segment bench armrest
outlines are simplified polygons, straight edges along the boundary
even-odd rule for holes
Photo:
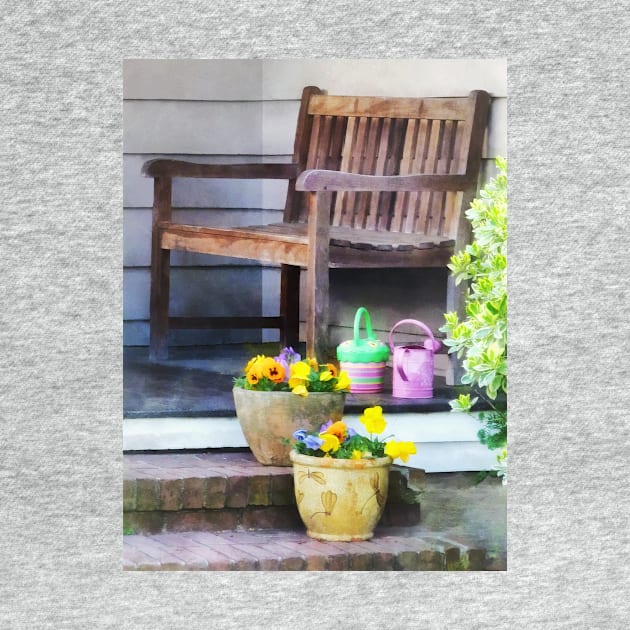
[[[418,191],[426,190],[453,191],[462,191],[477,183],[471,177],[464,175],[399,175],[385,176],[363,175],[336,171],[322,170],[306,170],[301,173],[296,182],[296,190],[309,191]]]
[[[232,164],[228,165],[195,163],[176,160],[156,159],[144,163],[142,170],[143,176],[152,177],[217,178],[236,179],[291,179],[297,177],[298,171],[298,164]]]

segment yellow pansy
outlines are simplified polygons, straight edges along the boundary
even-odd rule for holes
[[[354,449],[352,452],[350,459],[357,460],[362,459],[362,452],[359,450]]]
[[[293,389],[299,385],[304,385],[304,381],[308,380],[311,370],[309,366],[305,362],[301,361],[290,365],[290,377],[288,381],[288,384],[291,389]]]
[[[300,384],[301,385],[298,385],[292,389],[292,393],[305,397],[308,395],[308,391],[304,385]]]
[[[265,357],[261,355],[249,361],[246,371],[246,377],[249,384],[254,386],[258,384],[263,375],[262,372],[262,367]]]
[[[307,357],[306,362],[313,370],[318,371],[319,367],[319,365],[317,359],[313,358],[308,358]]]
[[[363,415],[359,418],[370,434],[379,434],[383,432],[386,426],[386,422],[382,413],[382,407],[378,406],[366,408]]]
[[[345,390],[349,388],[351,383],[350,379],[346,371],[340,371],[337,382],[333,388],[337,391]]]
[[[384,453],[393,459],[396,459],[399,455],[399,449],[398,442],[390,441],[385,444]]]
[[[258,384],[260,380],[260,375],[255,369],[251,369],[247,372],[246,376],[247,380],[250,385],[254,386]]]
[[[336,377],[338,371],[336,367],[333,363],[327,363],[326,366],[328,370],[329,371],[330,371],[333,377]]]
[[[324,442],[319,448],[326,453],[331,452],[335,452],[339,449],[340,445],[339,439],[335,435],[328,433],[320,433],[319,436]]]
[[[265,355],[257,355],[257,356],[250,359],[246,366],[244,370],[245,373],[249,372],[257,363],[265,359]]]
[[[397,442],[391,441],[386,443],[384,451],[386,456],[387,455],[393,459],[400,458],[403,462],[407,462],[410,455],[415,454],[417,451],[414,442]]]
[[[328,370],[326,370],[321,373],[320,372],[319,379],[321,381],[326,382],[332,379],[333,377],[333,373]]]
[[[347,434],[347,425],[342,421],[335,421],[331,426],[326,429],[325,433],[328,433],[334,435],[338,438],[339,442],[343,442]]]
[[[295,379],[304,380],[308,379],[311,372],[311,368],[306,362],[300,361],[290,365],[290,375],[291,379]]]
[[[263,376],[275,383],[279,383],[283,381],[285,377],[285,370],[283,366],[271,358],[266,358],[260,362],[260,369]]]

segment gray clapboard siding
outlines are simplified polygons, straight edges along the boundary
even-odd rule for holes
[[[284,155],[292,153],[299,100],[288,100],[259,103],[176,101],[131,101],[125,103],[123,140],[125,153],[155,153],[222,154],[243,155],[247,154]],[[490,110],[490,126],[482,157],[493,157],[498,154],[505,154],[506,141],[507,98],[492,99]]]
[[[263,154],[262,139],[263,122],[262,118],[263,108],[261,102],[154,101],[138,101],[123,102],[123,147],[125,153],[159,153],[222,154]]]
[[[447,273],[445,269],[366,269],[362,270],[334,269],[330,271],[331,299],[329,315],[330,325],[351,330],[357,307],[364,306],[371,312],[374,329],[380,331],[389,331],[395,323],[404,318],[411,318],[421,320],[435,331],[442,325],[446,298],[446,281]],[[278,314],[278,300],[280,281],[280,269],[266,268],[263,272],[263,314],[272,316]],[[301,320],[305,321],[305,274],[301,273]],[[422,334],[411,326],[407,332]],[[347,331],[346,338],[352,337],[352,333]]]
[[[271,100],[286,98],[292,93],[299,92],[304,85],[317,85],[332,94],[343,94],[377,96],[427,97],[434,96],[462,96],[475,89],[484,89],[494,96],[507,96],[507,60],[467,60],[369,59],[353,60],[306,59],[302,60],[265,60],[263,67],[263,98]]]
[[[261,269],[255,266],[227,267],[191,268],[182,267],[173,269],[171,273],[171,316],[250,316],[261,312]],[[149,320],[149,308],[150,270],[145,268],[126,269],[124,274],[123,319],[128,320]]]
[[[123,99],[224,101],[273,100],[294,99],[305,85],[316,85],[336,94],[421,96],[461,96],[474,89],[484,89],[494,96],[507,96],[507,61],[503,59],[350,59],[180,60],[142,60],[130,59],[123,62]]]
[[[166,60],[128,59],[123,62],[123,99],[168,100],[234,100],[241,101],[262,99],[262,60],[202,60],[188,59]]]

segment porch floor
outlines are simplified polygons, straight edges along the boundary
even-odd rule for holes
[[[123,412],[125,418],[196,417],[217,417],[234,416],[235,410],[231,389],[234,377],[240,374],[248,359],[257,354],[277,355],[278,347],[276,343],[255,345],[251,344],[176,348],[170,348],[168,360],[154,363],[148,361],[148,347],[126,347],[123,354],[124,372]],[[348,395],[345,408],[346,413],[360,413],[366,406],[379,405],[387,412],[418,412],[422,413],[451,410],[447,402],[457,396],[457,388],[447,386],[444,378],[435,377],[434,396],[430,399],[398,399],[391,396],[391,368],[386,373],[384,392],[379,394]]]

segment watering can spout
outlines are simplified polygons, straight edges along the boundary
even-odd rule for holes
[[[439,340],[435,339],[426,339],[423,345],[425,349],[432,351],[434,353],[438,352],[442,347],[442,343]]]

